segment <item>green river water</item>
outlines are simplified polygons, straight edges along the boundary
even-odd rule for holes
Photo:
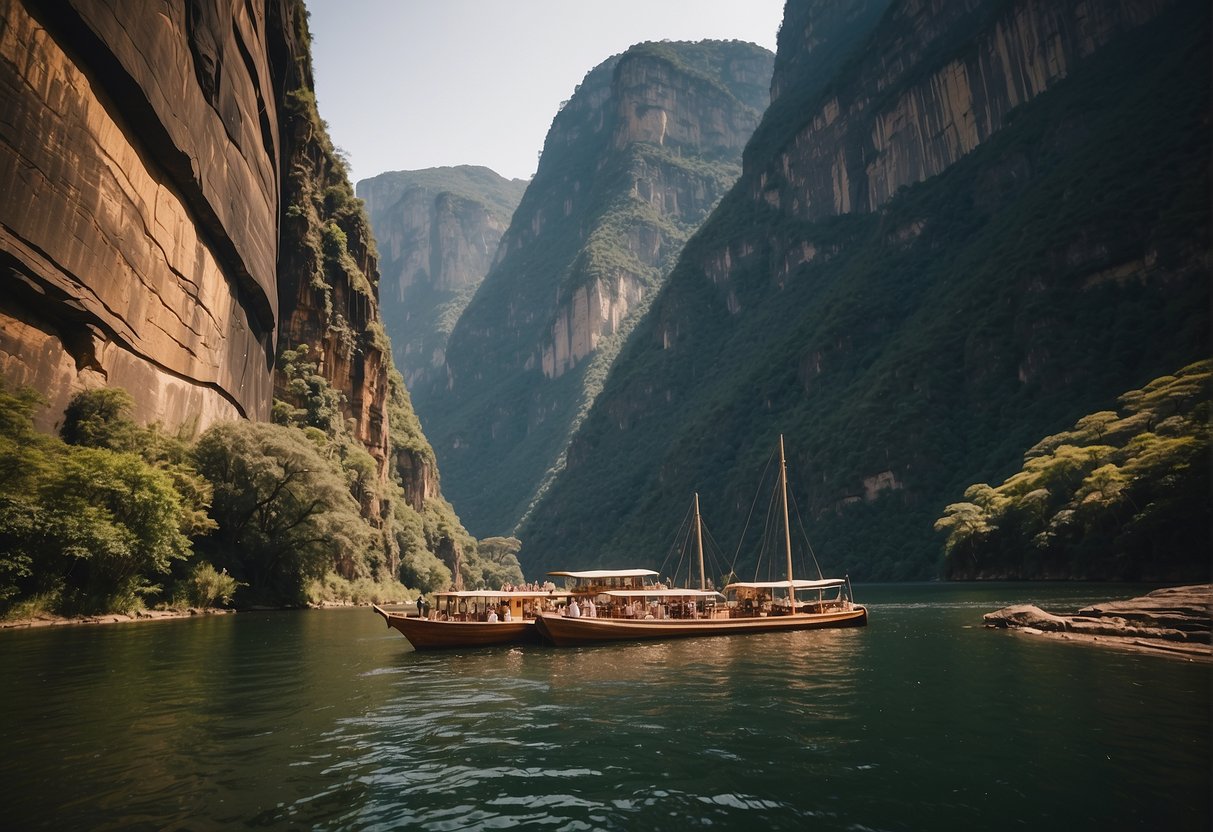
[[[1065,612],[1088,602],[1140,594],[1141,586],[920,584],[855,587],[872,614],[868,628],[558,649],[534,646],[419,654],[368,609],[258,613],[118,625],[62,627],[0,632],[0,824],[5,829],[545,829],[1086,830],[1194,830],[1210,828],[1210,665],[983,629],[981,613],[1022,601]]]

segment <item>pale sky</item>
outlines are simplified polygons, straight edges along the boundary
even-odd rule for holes
[[[561,102],[568,99],[589,70],[611,56],[645,40],[740,39],[774,50],[784,0],[409,0],[308,0],[318,106],[335,144],[349,155],[353,182],[384,172],[464,164],[484,165],[509,178],[529,178],[534,172],[546,133]]]

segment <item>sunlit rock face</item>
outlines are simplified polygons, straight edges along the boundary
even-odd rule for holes
[[[268,417],[277,306],[276,269],[278,237],[280,148],[276,97],[271,78],[267,16],[253,4],[202,2],[163,5],[152,15],[100,0],[42,4],[5,0],[0,6],[0,83],[5,104],[0,150],[0,236],[0,369],[10,382],[38,388],[52,403],[42,418],[52,424],[74,391],[99,384],[125,386],[135,397],[137,419],[202,428],[215,419]]]

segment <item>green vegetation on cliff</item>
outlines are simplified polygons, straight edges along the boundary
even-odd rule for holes
[[[552,122],[537,172],[515,212],[493,268],[454,327],[446,351],[446,374],[413,389],[414,400],[440,458],[446,490],[471,528],[481,534],[511,532],[563,466],[567,443],[596,397],[622,342],[658,292],[684,243],[740,174],[740,151],[766,101],[771,55],[751,43],[707,42],[641,44],[591,70]]]
[[[532,572],[564,564],[575,549],[579,566],[615,565],[620,553],[660,552],[688,494],[697,490],[718,540],[738,540],[755,478],[777,433],[787,434],[794,490],[823,568],[865,580],[923,578],[938,574],[942,565],[932,522],[968,483],[1006,478],[1037,439],[1103,407],[1122,391],[1207,355],[1209,340],[1209,14],[1203,4],[1183,2],[1071,68],[1066,80],[1013,112],[1009,124],[942,174],[906,189],[876,212],[805,221],[766,202],[743,179],[686,247],[665,288],[618,358],[593,409],[569,447],[567,467],[520,531],[523,565]],[[737,570],[745,577],[749,554],[742,551]],[[778,168],[772,159],[753,160],[767,170]],[[781,143],[758,130],[768,148]]]
[[[993,578],[1012,579],[1067,578],[1146,581],[1201,581],[1209,579],[1210,489],[1209,407],[1213,396],[1213,362],[1203,360],[1119,397],[1120,411],[1099,411],[1083,417],[1070,430],[1044,438],[1026,453],[1023,468],[995,487],[980,482],[964,490],[965,501],[949,505],[934,527],[946,533],[947,575],[955,579]]]
[[[421,430],[402,379],[393,364],[391,346],[380,316],[378,254],[363,202],[355,197],[345,160],[333,145],[316,107],[307,48],[279,82],[285,102],[284,144],[287,156],[283,190],[278,276],[281,315],[273,413],[275,422],[298,433],[292,438],[261,429],[248,444],[249,453],[266,454],[279,469],[308,441],[326,461],[330,474],[344,483],[360,521],[332,538],[324,578],[309,589],[317,601],[334,593],[347,598],[351,586],[401,580],[422,592],[448,587],[456,570],[471,586],[485,580],[488,573],[477,555],[475,543],[440,492],[433,450]],[[319,578],[312,566],[325,559],[301,557],[281,580],[252,582],[244,594],[271,592],[292,602],[298,598],[297,575]],[[300,2],[287,4],[285,24],[305,47],[308,42],[306,12]],[[222,522],[219,537],[245,554],[265,548],[254,538],[236,546]],[[328,487],[323,501],[333,512],[341,507]],[[244,480],[237,491],[258,491],[255,480]],[[313,492],[328,481],[313,482]]]

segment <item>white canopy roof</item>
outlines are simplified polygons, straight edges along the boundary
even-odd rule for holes
[[[567,577],[578,579],[596,579],[616,577],[624,578],[629,577],[638,577],[657,576],[658,572],[646,569],[629,569],[625,570],[600,570],[578,571],[553,571],[546,574],[550,576]]]
[[[708,598],[721,597],[719,592],[711,590],[702,590],[678,588],[659,589],[650,587],[640,590],[611,590],[600,593],[612,597],[649,597],[654,596],[688,598],[692,597],[697,598],[701,597]]]
[[[434,597],[463,598],[516,599],[557,597],[565,597],[570,594],[563,590],[545,591],[505,591],[483,590],[464,590],[462,591],[442,591],[433,593]]]
[[[813,581],[807,580],[795,580],[791,582],[795,589],[799,590],[804,589],[810,590],[844,586],[846,582],[845,579],[838,579],[833,578]],[[736,588],[768,589],[788,587],[789,581],[746,582],[735,582],[724,587],[725,591]]]

